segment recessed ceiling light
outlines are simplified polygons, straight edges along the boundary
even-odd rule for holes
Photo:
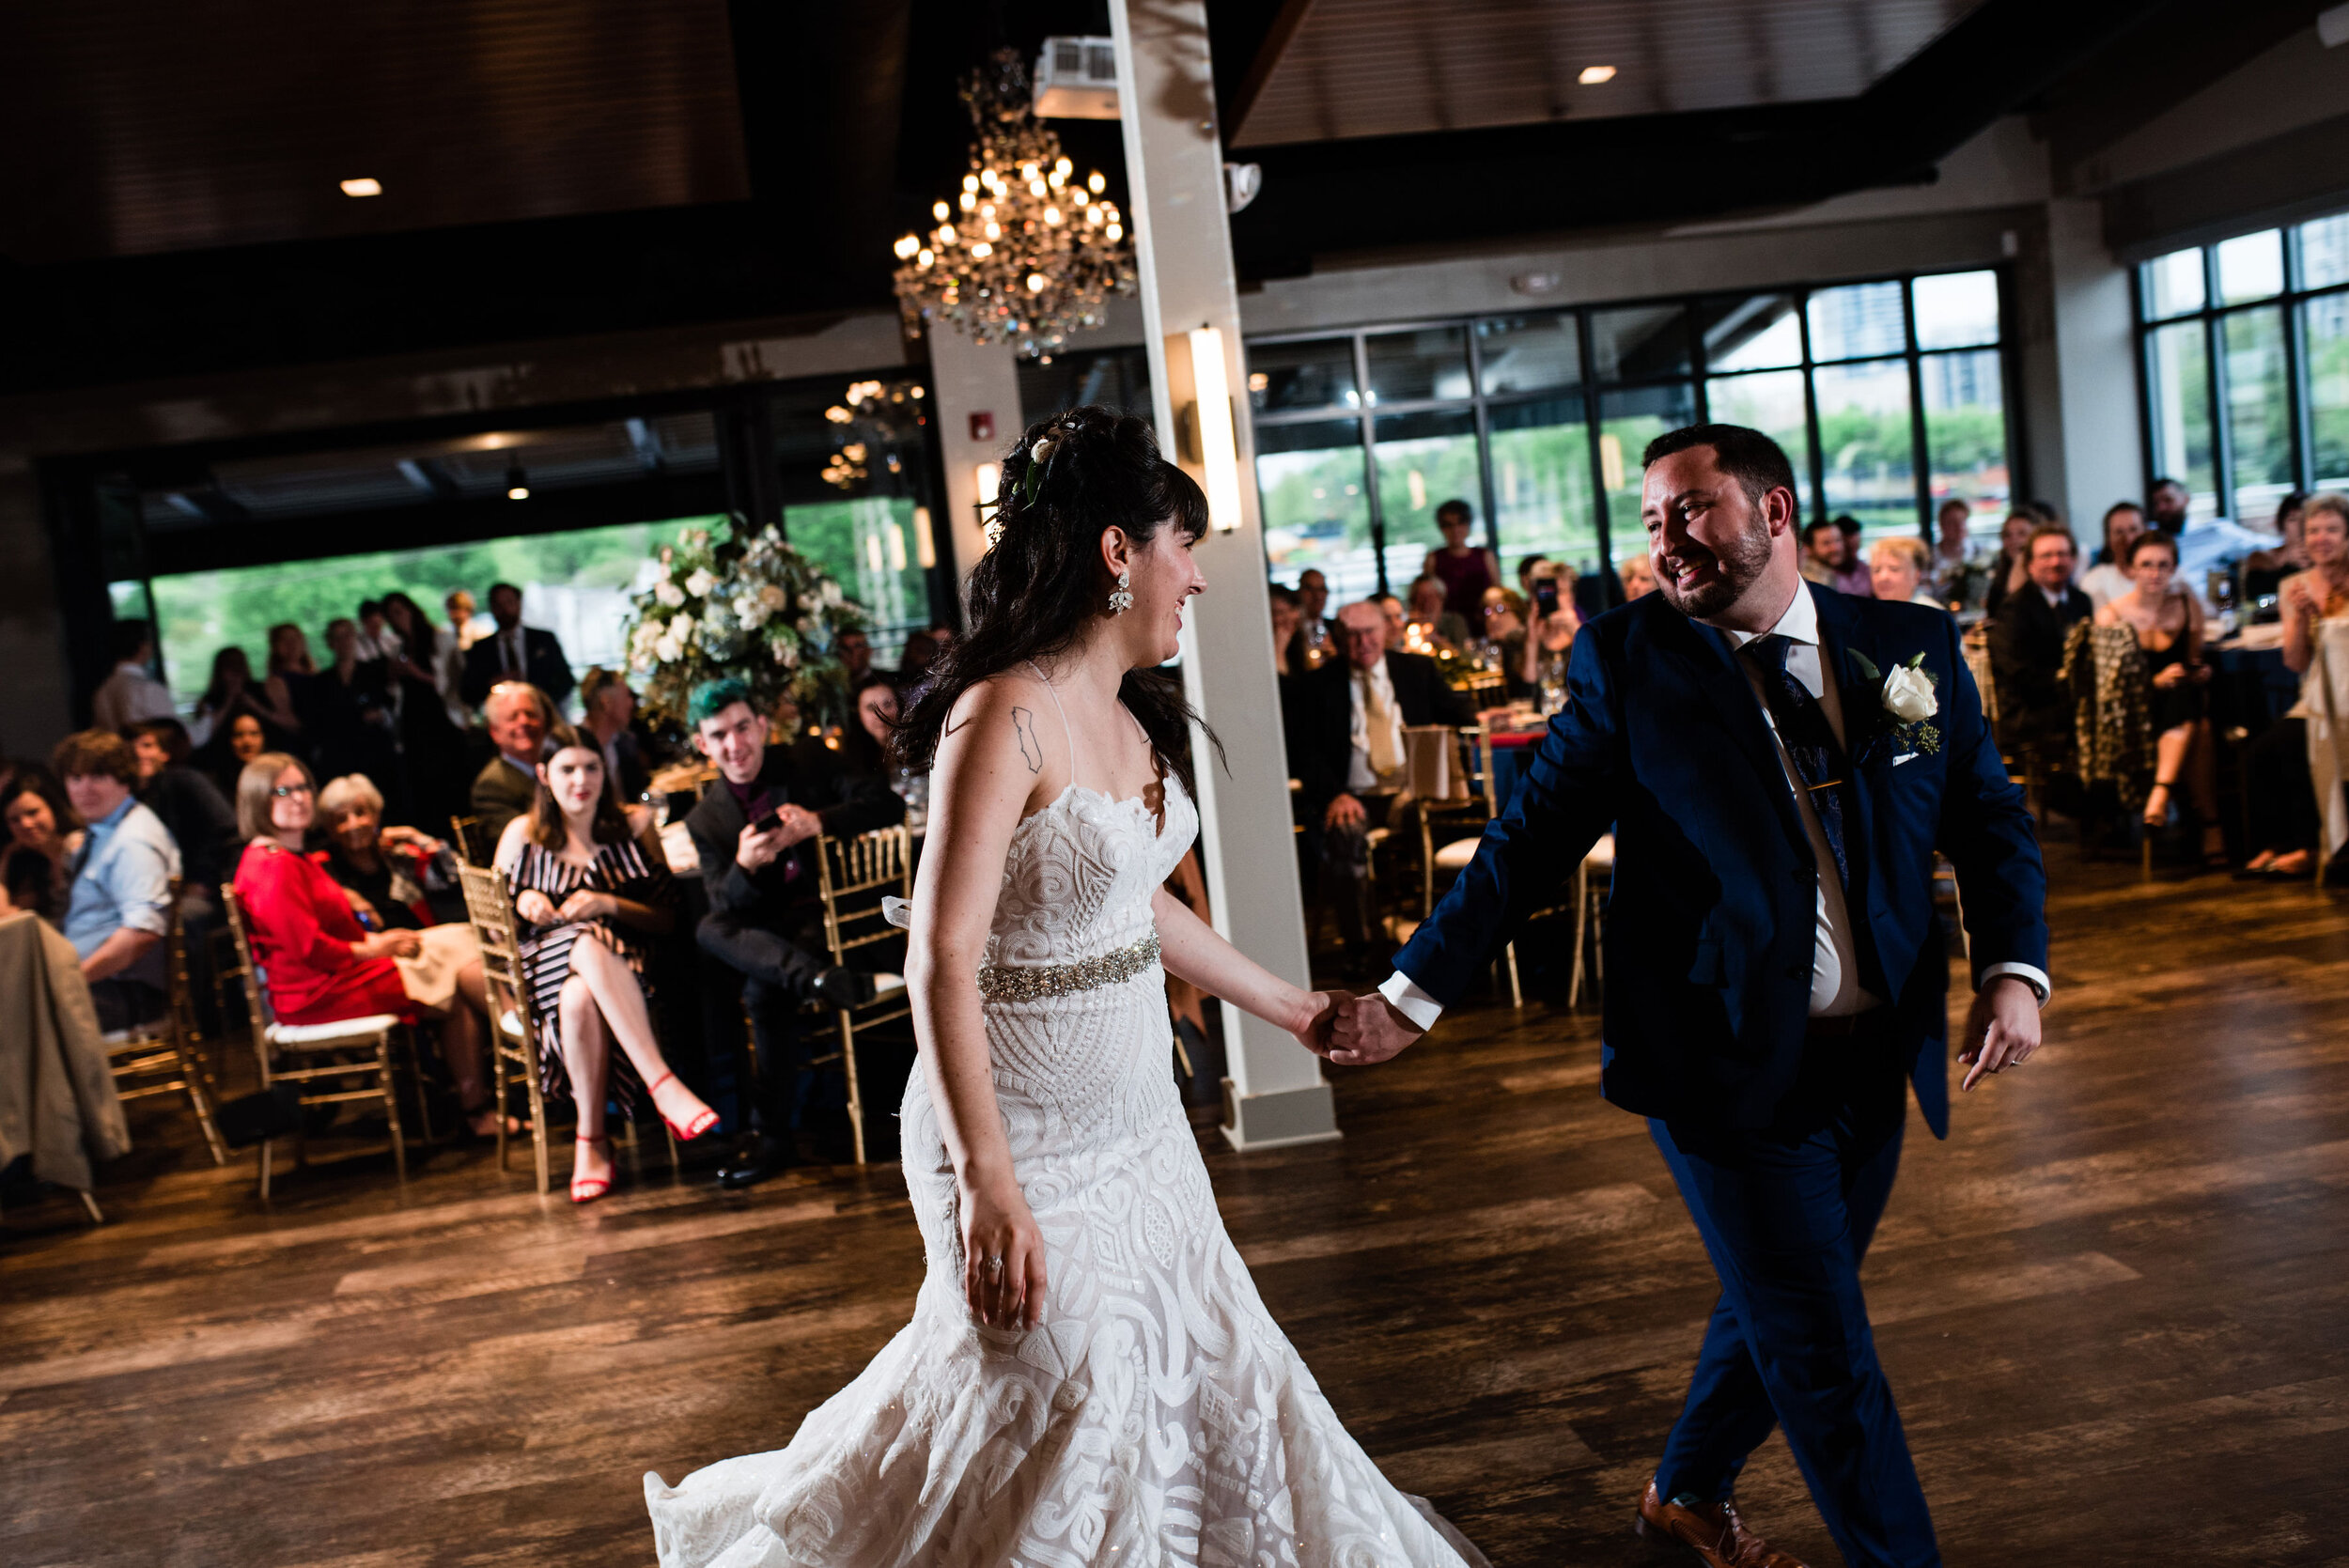
[[[371,197],[381,194],[382,190],[381,182],[373,178],[364,177],[340,180],[339,189],[349,197]]]
[[[530,492],[524,469],[518,461],[509,465],[506,475],[506,498],[512,501],[521,501],[529,498]]]
[[[1595,65],[1584,68],[1579,73],[1578,80],[1582,85],[1599,85],[1610,81],[1617,74],[1617,68],[1610,65]]]

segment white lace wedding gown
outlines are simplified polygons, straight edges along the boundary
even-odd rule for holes
[[[853,1381],[807,1417],[785,1449],[721,1461],[670,1487],[649,1473],[645,1483],[661,1568],[1455,1568],[1486,1560],[1448,1525],[1389,1483],[1346,1430],[1262,1302],[1225,1230],[1172,1075],[1163,973],[1154,957],[1127,980],[1038,1000],[986,1002],[992,1075],[1019,1182],[1046,1243],[1049,1296],[1040,1327],[1020,1332],[979,1327],[966,1303],[957,1189],[923,1072],[914,1073],[902,1103],[903,1164],[928,1265],[911,1321]],[[1198,819],[1179,783],[1167,780],[1162,830],[1141,800],[1117,800],[1074,784],[1014,832],[986,960],[997,968],[1060,966],[1117,954],[1152,936],[1151,898],[1193,839]]]

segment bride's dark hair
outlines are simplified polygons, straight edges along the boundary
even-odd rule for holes
[[[1137,549],[1146,546],[1161,526],[1173,526],[1191,541],[1205,536],[1210,516],[1198,483],[1161,456],[1148,423],[1097,405],[1065,411],[1031,426],[1002,463],[996,541],[972,570],[968,588],[969,632],[952,643],[910,699],[898,733],[898,753],[915,771],[930,768],[953,706],[972,686],[1067,649],[1089,620],[1102,613],[1113,585],[1100,556],[1100,536],[1109,525],[1121,527]],[[1196,718],[1175,684],[1154,672],[1135,670],[1124,675],[1120,700],[1138,717],[1161,764],[1174,770],[1189,793],[1197,794],[1188,730]]]

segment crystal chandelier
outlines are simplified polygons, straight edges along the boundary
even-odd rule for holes
[[[908,233],[896,241],[895,288],[910,334],[944,321],[980,344],[1014,341],[1022,355],[1049,361],[1071,333],[1103,324],[1108,295],[1131,292],[1136,279],[1122,217],[1115,204],[1102,196],[1105,181],[1097,170],[1079,182],[1055,133],[1034,118],[1026,70],[1019,52],[1004,49],[968,79],[961,93],[976,132],[968,172],[955,202],[938,201],[932,210],[939,225],[926,235]]]

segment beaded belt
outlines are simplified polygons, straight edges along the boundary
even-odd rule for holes
[[[1141,939],[1106,954],[1069,964],[1028,967],[983,966],[977,972],[977,986],[985,999],[999,1001],[1023,1001],[1070,994],[1125,982],[1145,971],[1160,958],[1160,940],[1155,930]]]

